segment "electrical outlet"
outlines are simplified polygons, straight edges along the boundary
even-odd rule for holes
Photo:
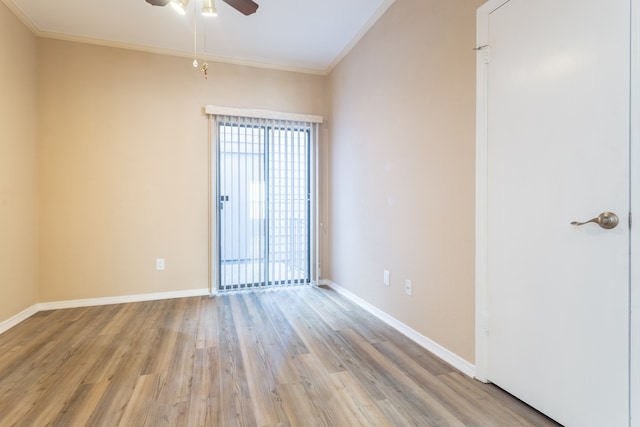
[[[389,286],[390,286],[390,274],[388,270],[384,270],[383,281],[384,285]]]
[[[410,280],[406,280],[405,283],[405,293],[408,295],[412,295],[412,281]]]
[[[158,271],[165,270],[165,259],[163,258],[159,258],[157,259],[156,260],[156,270]]]

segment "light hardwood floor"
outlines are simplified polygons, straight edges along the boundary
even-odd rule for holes
[[[0,426],[321,426],[558,426],[552,421],[495,387],[468,378],[332,290],[324,288],[306,287],[283,290],[246,292],[203,297],[41,312],[0,336]]]

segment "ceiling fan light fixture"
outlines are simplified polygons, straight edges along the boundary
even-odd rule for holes
[[[205,16],[217,16],[218,14],[215,4],[215,0],[203,0],[202,15]]]
[[[183,15],[186,14],[187,7],[189,2],[189,0],[172,0],[171,2],[171,6],[179,13]]]

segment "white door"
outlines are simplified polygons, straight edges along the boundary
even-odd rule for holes
[[[488,15],[487,107],[486,304],[488,319],[487,378],[568,427],[629,426],[629,236],[630,22],[630,0],[510,0]],[[575,227],[571,221],[585,221],[608,211],[617,214],[621,223],[614,229],[603,229],[594,222]]]

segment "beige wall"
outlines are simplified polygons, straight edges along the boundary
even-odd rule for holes
[[[326,115],[326,77],[218,63],[210,64],[208,81],[192,65],[189,59],[47,39],[39,41],[39,131],[41,262],[40,301],[52,301],[207,288],[207,161],[208,123],[202,107],[208,104]],[[155,271],[155,258],[166,258],[166,271]]]
[[[207,104],[307,113],[328,116],[330,134],[323,149],[323,277],[331,279],[469,361],[473,361],[473,227],[474,27],[475,9],[483,1],[398,0],[328,78],[212,62],[207,82],[187,59],[48,39],[36,39],[5,7],[0,5],[1,119],[6,121],[0,129],[0,231],[11,238],[0,241],[0,321],[38,302],[185,290],[207,287],[207,120],[201,109]],[[381,282],[383,268],[391,270],[392,286],[386,289]],[[413,297],[403,295],[404,279],[414,280]],[[165,257],[168,269],[156,272],[154,260]]]
[[[470,362],[474,362],[474,123],[475,83],[475,11],[485,0],[398,0],[330,75],[331,114],[329,124],[331,137],[329,203],[329,278],[424,335]],[[405,279],[413,280],[413,296],[404,295]],[[391,287],[383,286],[383,268],[391,272]]]
[[[0,1],[0,323],[37,303],[38,266],[37,249],[38,230],[37,225],[37,90],[37,40]]]

